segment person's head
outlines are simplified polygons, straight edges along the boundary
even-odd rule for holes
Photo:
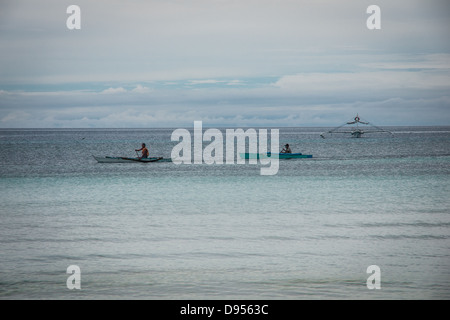
[[[288,148],[289,146],[289,144],[287,144],[284,146]]]
[[[142,147],[145,147],[146,146],[145,143],[142,143]]]

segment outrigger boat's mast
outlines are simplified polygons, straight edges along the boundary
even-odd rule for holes
[[[360,138],[364,133],[368,133],[379,132],[388,133],[392,134],[392,133],[388,131],[374,125],[370,123],[365,121],[361,121],[361,119],[358,114],[357,114],[355,118],[351,121],[347,122],[342,125],[321,134],[321,138],[325,138],[325,134],[330,133],[328,134],[339,133],[350,133],[353,137]],[[370,125],[371,126],[375,128],[376,130],[365,131],[360,128],[358,124]],[[354,129],[350,131],[340,131],[338,130],[347,125],[353,125],[351,124],[356,124],[356,128],[352,128]]]

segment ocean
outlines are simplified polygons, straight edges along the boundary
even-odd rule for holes
[[[319,134],[326,128],[279,128],[281,145],[289,142],[293,151],[314,155],[311,159],[280,160],[278,174],[263,177],[258,164],[175,164],[170,162],[142,163],[97,163],[93,156],[135,156],[142,142],[146,143],[152,156],[170,157],[175,143],[170,138],[174,128],[162,129],[0,129],[0,299],[145,299],[160,300],[183,299],[206,300],[213,299],[278,300],[335,299],[450,299],[450,127],[389,127],[393,134],[373,133],[358,139],[338,134],[322,139]],[[380,288],[369,289],[367,268],[373,265],[379,266],[378,281]],[[67,267],[79,266],[78,289],[69,289]]]

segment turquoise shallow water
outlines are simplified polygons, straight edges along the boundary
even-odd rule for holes
[[[110,129],[0,130],[0,220],[0,299],[325,299],[449,299],[450,293],[450,127],[400,127],[391,129],[395,135],[372,134],[360,139],[338,136],[327,139],[320,139],[321,128],[280,128],[280,144],[287,142],[297,151],[313,155],[314,159],[282,160],[277,176],[260,176],[260,165],[176,165],[172,163],[98,164],[91,155],[132,156],[143,141],[149,144],[151,154],[169,157],[175,143],[170,141],[171,129]],[[78,265],[81,270],[81,290],[69,290],[66,286],[68,265]],[[368,290],[366,268],[377,264],[381,270],[381,290]]]

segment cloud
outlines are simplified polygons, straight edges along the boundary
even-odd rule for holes
[[[115,88],[111,87],[100,92],[102,94],[114,94],[133,93],[137,93],[141,94],[144,93],[148,93],[152,91],[150,88],[143,86],[140,84],[139,83],[136,87],[130,90],[128,90],[122,87],[117,87]]]
[[[8,123],[23,123],[28,121],[32,118],[30,113],[25,112],[20,110],[18,111],[13,111],[9,113],[5,116],[1,118],[0,122],[7,124]]]
[[[350,99],[357,97],[368,99],[377,99],[377,96],[382,97],[386,97],[394,95],[403,96],[420,94],[431,95],[435,95],[437,90],[443,94],[450,91],[450,73],[446,72],[432,72],[424,71],[416,72],[399,70],[401,71],[383,71],[347,73],[314,73],[290,75],[283,76],[272,85],[288,93],[296,93],[300,95],[310,96],[314,95],[327,96],[345,95]]]
[[[372,69],[397,70],[417,70],[422,69],[437,70],[441,70],[446,72],[450,72],[450,54],[444,53],[435,53],[437,54],[416,55],[409,57],[405,57],[403,56],[401,60],[389,61],[384,61],[367,63],[363,63],[362,66]]]
[[[150,91],[152,90],[147,87],[145,87],[139,84],[135,88],[131,90],[131,92],[136,93],[147,93],[152,92]]]
[[[187,84],[190,85],[218,85],[235,86],[244,85],[246,81],[234,79],[235,80],[221,80],[209,79],[205,79],[203,80],[189,80]]]
[[[106,89],[101,92],[103,94],[113,94],[124,93],[128,91],[122,87],[115,88],[109,87],[111,88]]]
[[[189,124],[192,120],[203,120],[215,125],[334,125],[337,118],[347,119],[349,113],[361,110],[379,124],[388,117],[392,124],[406,124],[414,122],[448,124],[450,81],[450,43],[446,40],[450,25],[448,1],[432,0],[426,3],[420,0],[377,1],[382,13],[382,30],[370,31],[366,26],[368,2],[357,0],[335,1],[248,0],[136,1],[103,0],[95,1],[80,0],[76,3],[81,7],[82,30],[69,31],[65,24],[67,4],[57,0],[44,0],[37,2],[14,0],[0,10],[0,47],[0,118],[2,127],[80,126],[84,127],[145,126],[177,126]],[[408,113],[410,118],[401,117],[402,113]]]
[[[245,81],[239,80],[232,80],[226,83],[228,84],[226,85],[233,86],[245,85]]]
[[[81,9],[82,30],[69,31],[65,24],[67,6],[56,0],[44,0],[37,3],[21,0],[17,0],[9,3],[2,15],[0,46],[2,47],[0,84],[22,83],[140,81],[236,78],[300,73],[306,69],[321,72],[320,67],[348,63],[351,57],[350,53],[365,53],[372,57],[388,53],[410,54],[416,52],[427,53],[448,52],[450,44],[443,38],[450,26],[449,19],[443,14],[445,2],[433,0],[425,4],[418,0],[380,1],[383,23],[378,33],[367,30],[365,23],[367,5],[359,0],[333,1],[279,0],[214,1],[208,0],[176,1],[129,1],[107,0],[91,1],[81,0],[77,2]],[[337,55],[343,55],[337,64],[331,60]]]
[[[4,92],[0,101],[0,118],[2,127],[181,127],[191,126],[194,120],[201,120],[208,126],[334,126],[358,113],[363,117],[379,125],[448,124],[450,117],[450,90],[431,76],[424,81],[432,81],[435,85],[420,89],[417,84],[422,72],[411,72],[375,86],[371,85],[371,80],[387,77],[391,71],[371,74],[316,74],[286,75],[271,83],[262,83],[252,86],[226,86],[231,80],[224,80],[221,86],[205,87],[201,86],[195,90],[180,85],[172,86],[153,84],[155,88],[150,90],[142,85],[137,85],[128,90],[112,90],[114,94],[82,90],[71,92]],[[408,75],[414,79],[404,88],[388,88],[392,83],[396,84],[399,79],[403,79]],[[363,79],[369,83],[360,84]],[[110,87],[116,89],[122,87]]]
[[[217,80],[211,79],[207,79],[205,80],[189,80],[188,83],[190,85],[197,85],[208,84],[212,84],[223,83],[224,81]]]

